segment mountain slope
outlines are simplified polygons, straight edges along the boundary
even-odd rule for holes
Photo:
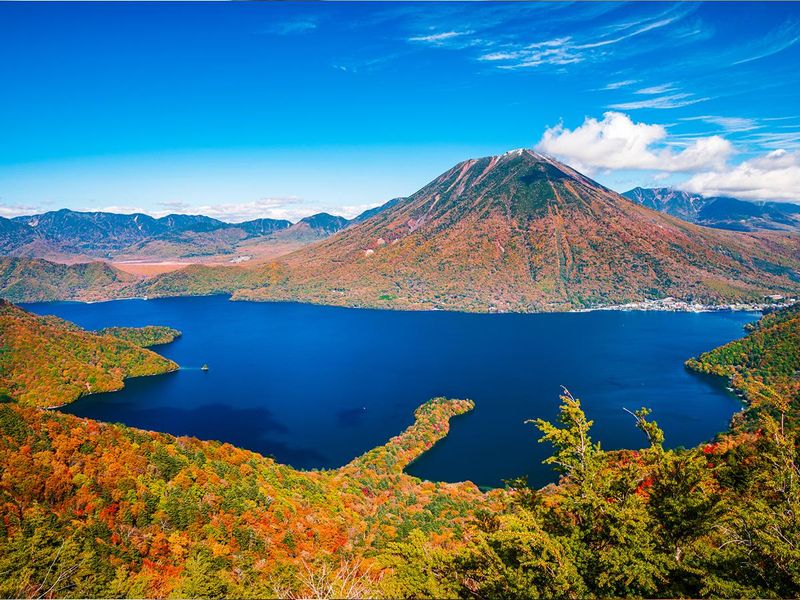
[[[98,300],[129,296],[128,288],[137,282],[138,278],[102,262],[82,263],[70,265],[59,264],[39,259],[0,257],[0,293],[5,299],[17,302],[27,302],[61,300]]]
[[[237,293],[235,297],[255,299],[297,299],[339,304],[471,310],[559,310],[671,296],[708,302],[760,298],[767,293],[792,293],[800,289],[800,241],[797,236],[740,234],[699,227],[635,204],[555,160],[525,149],[500,155],[462,162],[413,195],[386,210],[323,241],[283,257],[288,273],[286,283]]]
[[[146,279],[130,276],[101,263],[65,266],[36,260],[4,259],[0,262],[0,288],[4,297],[17,301],[233,293],[235,298],[261,300],[294,300],[361,306],[489,311],[494,310],[533,311],[596,307],[669,296],[711,304],[762,300],[766,294],[794,295],[800,291],[800,236],[784,232],[743,233],[706,228],[657,212],[630,201],[555,160],[526,150],[461,162],[409,198],[394,200],[359,224],[325,214],[316,215],[264,238],[295,247],[310,244],[273,262],[246,267],[192,267]],[[233,230],[221,229],[196,236],[232,235]],[[246,232],[236,229],[235,239],[245,239]],[[206,242],[223,244],[217,236]]]
[[[359,222],[391,206],[400,199],[395,199],[363,213],[351,221],[346,218],[325,213],[317,213],[293,223],[284,219],[261,218],[239,223],[228,223],[203,215],[171,214],[158,219],[144,214],[119,214],[103,212],[82,212],[65,209],[10,219],[0,217],[0,253],[6,256],[41,258],[67,263],[97,259],[140,262],[213,257],[226,261],[234,254],[274,257],[327,237],[354,223]]]
[[[751,407],[762,407],[774,401],[776,393],[786,404],[788,416],[793,419],[795,428],[799,423],[800,411],[800,303],[786,309],[768,314],[750,328],[749,334],[744,338],[736,340],[687,361],[687,366],[694,370],[730,378],[732,387],[743,393]]]
[[[406,198],[398,197],[390,200],[379,206],[366,210],[355,217],[351,220],[351,224],[354,224],[362,222],[394,206]]]
[[[740,231],[776,230],[781,231],[800,231],[800,205],[789,203],[748,201],[727,197],[706,197],[668,188],[641,188],[637,187],[621,195],[645,206],[703,226]]]
[[[209,232],[232,227],[232,225],[204,215],[172,214],[159,218],[158,222],[164,225],[166,230],[173,233],[196,232]]]
[[[26,246],[32,243],[36,237],[35,233],[29,225],[13,220],[0,217],[0,252],[6,254],[15,250]]]

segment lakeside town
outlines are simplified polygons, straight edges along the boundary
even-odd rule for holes
[[[792,306],[798,302],[798,298],[778,295],[770,295],[762,302],[740,302],[725,304],[707,304],[682,300],[671,297],[666,298],[640,301],[594,308],[578,309],[572,312],[584,312],[617,310],[632,311],[692,312],[696,313],[734,311],[739,312],[770,312]]]

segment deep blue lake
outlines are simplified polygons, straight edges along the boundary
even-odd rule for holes
[[[500,485],[503,480],[527,473],[532,484],[542,485],[556,478],[542,463],[549,449],[537,442],[539,432],[522,421],[535,417],[555,419],[562,384],[581,400],[589,417],[595,420],[593,435],[607,448],[641,448],[645,440],[623,408],[651,407],[671,446],[699,444],[725,428],[732,414],[741,408],[737,399],[725,390],[725,381],[688,372],[682,365],[687,358],[743,335],[743,326],[758,316],[751,313],[674,313],[609,311],[585,313],[517,315],[513,314],[480,315],[442,312],[402,312],[338,308],[289,303],[230,302],[225,296],[94,303],[50,303],[25,305],[35,313],[57,315],[89,329],[113,326],[171,325],[184,333],[176,342],[153,349],[182,365],[180,372],[128,381],[123,391],[84,397],[63,410],[77,415],[175,434],[222,440],[265,454],[299,468],[337,467],[393,436],[413,422],[413,410],[432,396],[473,398],[476,410],[453,420],[450,435],[408,469],[411,474],[427,479],[448,481],[471,480],[482,486]],[[210,371],[198,370],[206,362]]]

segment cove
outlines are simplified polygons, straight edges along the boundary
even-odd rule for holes
[[[625,410],[647,406],[664,430],[668,447],[696,445],[725,429],[732,414],[742,406],[725,388],[725,381],[688,372],[683,365],[686,359],[743,335],[743,326],[758,316],[752,313],[687,313],[610,311],[550,314],[473,314],[442,312],[407,312],[341,308],[291,303],[230,302],[224,295],[95,303],[45,303],[24,305],[35,313],[56,315],[88,329],[116,326],[168,325],[184,332],[176,342],[153,349],[177,362],[183,369],[167,375],[128,380],[123,391],[84,397],[61,410],[80,416],[181,435],[225,441],[267,455],[298,468],[336,468],[402,431],[413,422],[413,410],[431,397],[473,398],[476,410],[453,420],[450,434],[409,468],[407,472],[426,479],[446,481],[470,480],[481,486],[501,486],[503,480],[526,474],[536,487],[556,479],[550,468],[541,464],[550,449],[537,443],[538,431],[522,422],[530,418],[556,418],[561,385],[581,399],[588,416],[595,421],[592,434],[606,449],[643,447],[644,439]]]

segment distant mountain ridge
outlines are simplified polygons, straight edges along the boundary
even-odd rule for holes
[[[647,207],[672,215],[690,222],[709,227],[739,231],[779,230],[800,231],[800,205],[792,203],[749,201],[728,197],[707,197],[669,188],[644,188],[638,187],[621,194],[625,197]]]
[[[261,218],[238,223],[229,223],[203,215],[172,214],[157,218],[142,213],[122,214],[103,212],[82,212],[64,209],[38,214],[7,219],[0,216],[0,254],[7,256],[42,258],[76,255],[80,257],[112,259],[120,255],[157,253],[174,258],[231,253],[243,244],[251,243],[253,238],[261,238],[278,243],[304,244],[323,239],[363,217],[359,216],[352,220],[326,213],[318,213],[301,219],[296,223],[283,219]],[[367,212],[380,211],[381,206]]]
[[[257,235],[268,235],[292,225],[286,220],[263,219],[237,224],[226,223],[207,216],[171,214],[160,218],[155,218],[145,214],[121,214],[102,212],[82,212],[63,209],[36,215],[17,217],[0,221],[0,245],[5,255],[39,256],[48,252],[68,254],[72,253],[108,259],[123,251],[135,249],[155,240],[183,243],[189,248],[227,238],[240,239]],[[10,229],[9,233],[4,232],[4,227]]]
[[[666,213],[692,222],[696,222],[697,215],[707,200],[703,196],[669,188],[645,188],[637,187],[622,194],[625,197],[651,209]]]
[[[346,227],[350,224],[350,220],[343,217],[333,215],[326,213],[319,213],[304,218],[277,234],[276,239],[284,240],[303,241],[310,242],[325,238],[337,232]]]

